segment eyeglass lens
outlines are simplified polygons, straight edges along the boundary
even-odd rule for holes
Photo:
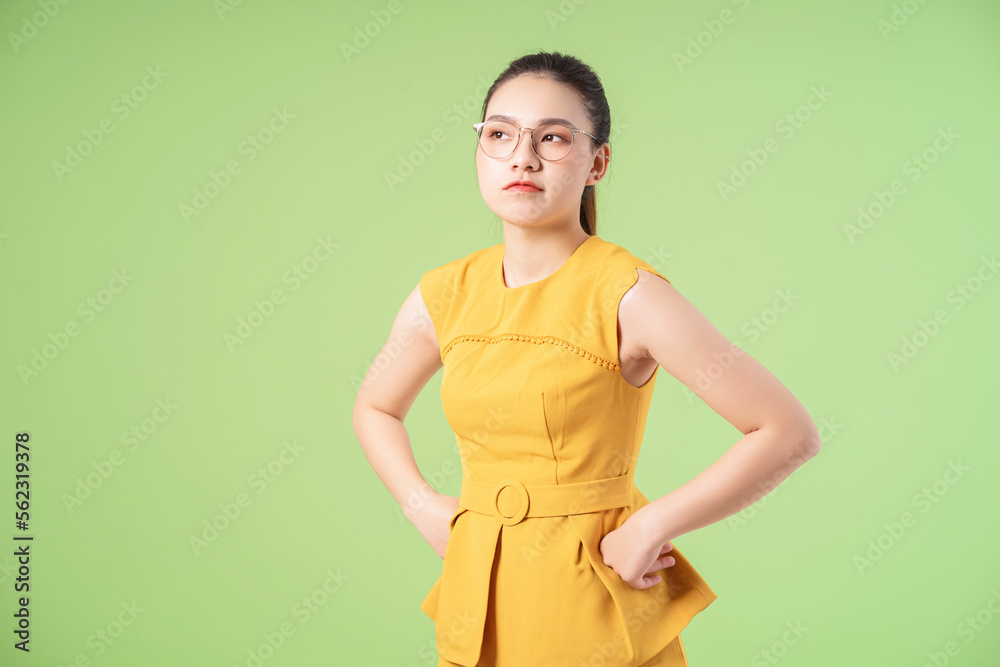
[[[541,125],[533,131],[533,146],[536,153],[542,158],[548,160],[557,160],[567,156],[571,149],[575,133],[568,126],[557,124]],[[518,136],[518,129],[512,124],[501,121],[489,121],[482,126],[479,142],[483,150],[488,156],[499,159],[507,157],[513,152]],[[530,131],[525,130],[525,135]]]

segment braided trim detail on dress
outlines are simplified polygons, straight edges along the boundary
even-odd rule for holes
[[[537,344],[554,344],[565,348],[576,354],[610,370],[619,371],[621,367],[618,363],[605,359],[561,338],[553,336],[537,336],[522,334],[507,333],[493,336],[479,335],[462,335],[455,338],[442,350],[441,357],[442,361],[455,345],[464,342],[478,341],[492,344],[508,340],[513,340],[529,342]]]

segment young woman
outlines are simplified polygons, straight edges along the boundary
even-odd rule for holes
[[[414,525],[443,560],[442,573],[420,606],[435,621],[439,666],[688,665],[679,631],[718,597],[671,540],[739,512],[819,451],[819,434],[805,409],[775,377],[726,338],[651,265],[595,234],[594,187],[608,171],[610,111],[600,80],[588,66],[572,56],[542,52],[514,60],[488,91],[477,130],[476,165],[482,198],[502,222],[504,242],[427,271],[401,306],[384,349],[358,393],[353,424],[369,462]],[[634,475],[657,371],[660,365],[745,435],[724,456],[680,488],[651,503],[634,484]],[[403,420],[419,391],[442,365],[441,403],[458,442],[463,474],[460,497],[440,495],[425,482],[416,466]]]

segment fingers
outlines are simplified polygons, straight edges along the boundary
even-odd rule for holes
[[[663,576],[658,574],[653,573],[674,565],[676,561],[671,555],[658,559],[654,562],[644,576],[640,578],[638,585],[630,581],[625,581],[632,587],[640,590],[648,588],[659,583],[663,580]]]
[[[630,583],[632,587],[640,590],[648,588],[657,584],[662,580],[662,576],[658,575],[654,575],[652,576],[645,576],[640,579],[640,584],[636,586]]]
[[[676,561],[673,557],[668,556],[655,560],[646,574],[650,574],[657,571],[674,565]]]
[[[666,554],[673,550],[673,543],[667,542],[660,548],[659,558],[653,562],[645,574],[636,582],[623,579],[629,585],[633,588],[641,590],[655,585],[659,583],[663,580],[663,576],[654,573],[676,564],[676,559]]]

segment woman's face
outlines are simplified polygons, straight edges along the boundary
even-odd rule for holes
[[[481,194],[488,207],[505,222],[521,227],[579,228],[579,213],[584,186],[596,183],[605,173],[610,148],[604,143],[600,152],[593,147],[593,139],[581,133],[575,133],[571,153],[558,161],[549,161],[539,158],[532,149],[529,132],[524,131],[514,152],[506,158],[496,159],[487,156],[477,144],[476,165]],[[596,135],[582,103],[571,88],[547,78],[524,75],[505,83],[495,90],[487,107],[485,121],[504,115],[517,127],[535,127],[545,118],[563,118],[573,127]],[[540,191],[528,192],[505,188],[513,181],[529,181],[540,187]]]

